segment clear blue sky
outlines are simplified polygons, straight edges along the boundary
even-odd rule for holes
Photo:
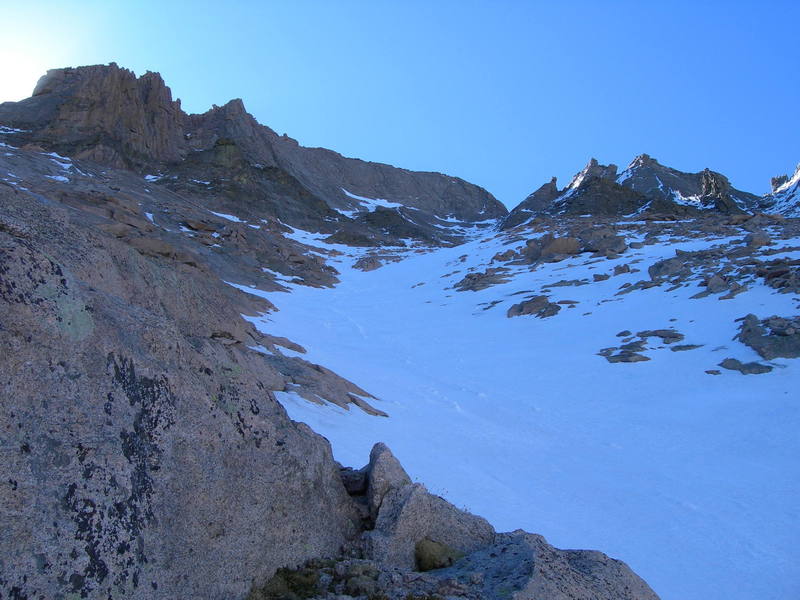
[[[632,2],[391,1],[178,2],[138,0],[134,2],[27,2],[0,0],[4,43],[0,55],[0,101],[26,96],[45,68],[114,62],[140,73],[159,70],[187,111],[200,112],[238,96],[259,121],[310,146],[324,146],[348,155],[414,169],[443,171],[482,185],[511,207],[555,174],[562,186],[591,157],[622,166],[643,151],[678,169],[696,171],[707,166],[727,174],[737,187],[758,193],[767,192],[770,176],[793,170],[800,157],[800,42],[800,2]]]

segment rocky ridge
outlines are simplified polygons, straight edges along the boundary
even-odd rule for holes
[[[634,158],[625,170],[618,174],[616,165],[601,165],[593,157],[563,190],[558,190],[555,178],[528,197],[505,218],[502,228],[509,229],[529,221],[537,216],[572,215],[617,216],[650,214],[661,215],[696,216],[707,210],[723,214],[736,214],[768,207],[770,201],[733,188],[725,176],[707,169],[697,173],[685,173],[660,164],[646,153]]]
[[[436,173],[422,173],[344,157],[327,149],[301,147],[297,142],[257,123],[238,98],[200,115],[187,115],[157,72],[138,76],[113,64],[50,70],[38,83],[30,99],[0,104],[0,122],[14,145],[34,144],[68,157],[137,172],[176,191],[187,191],[282,221],[292,226],[337,235],[346,243],[375,246],[401,242],[404,237],[432,242],[452,243],[460,239],[459,224],[503,217],[508,211],[486,191],[460,179]]]

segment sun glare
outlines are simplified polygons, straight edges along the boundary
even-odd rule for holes
[[[16,53],[5,50],[0,50],[0,102],[7,101],[17,101],[30,96],[39,78],[52,66],[48,67],[45,62],[38,57]]]

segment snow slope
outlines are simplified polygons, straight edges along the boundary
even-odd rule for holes
[[[627,252],[621,259],[596,261],[585,255],[532,270],[520,266],[510,282],[477,292],[450,289],[473,266],[485,267],[495,253],[512,246],[501,236],[428,252],[408,251],[404,260],[365,274],[349,267],[361,251],[339,246],[341,282],[334,290],[290,285],[291,293],[268,294],[280,311],[255,320],[272,334],[287,336],[308,348],[308,358],[338,372],[381,399],[373,404],[391,417],[373,418],[360,411],[313,405],[289,393],[278,394],[292,418],[303,421],[330,440],[337,460],[352,467],[365,464],[372,443],[386,441],[413,477],[458,505],[487,518],[500,530],[522,528],[545,535],[553,545],[568,548],[596,548],[625,561],[666,600],[800,598],[800,570],[794,554],[800,537],[800,385],[800,364],[778,359],[772,374],[748,376],[722,369],[718,377],[706,373],[726,357],[758,361],[756,353],[732,339],[738,330],[734,320],[752,311],[760,316],[797,314],[796,298],[758,285],[728,301],[714,296],[692,300],[694,285],[669,292],[657,287],[616,296],[620,284],[646,279],[646,266],[679,250],[694,250],[712,246],[721,240],[673,240]],[[704,345],[695,351],[673,352],[667,347],[645,352],[653,360],[635,364],[610,364],[596,352],[619,343],[618,331],[673,327],[687,336],[683,343]],[[638,258],[641,271],[586,285],[551,288],[551,300],[578,301],[552,318],[506,317],[507,308],[525,297],[513,294],[563,280],[586,279]]]
[[[798,165],[792,177],[779,187],[770,195],[773,202],[772,210],[790,217],[800,217],[800,165]]]

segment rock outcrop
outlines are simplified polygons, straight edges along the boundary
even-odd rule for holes
[[[427,541],[439,544],[462,555],[494,542],[495,530],[483,519],[460,510],[445,500],[428,492],[423,485],[413,483],[398,462],[385,445],[377,444],[371,452],[369,464],[366,468],[368,506],[373,527],[364,534],[366,556],[379,563],[406,570],[416,570],[418,545]]]
[[[504,219],[503,224],[504,229],[512,228],[523,223],[536,216],[545,212],[560,194],[557,184],[557,180],[554,176],[548,183],[544,184],[525,199]]]
[[[442,498],[431,494],[420,484],[412,483],[400,464],[384,444],[376,444],[371,453],[369,464],[360,470],[343,469],[342,474],[354,500],[366,503],[368,510],[374,517],[367,520],[360,538],[350,544],[344,556],[332,561],[312,560],[297,569],[283,569],[263,585],[255,585],[247,600],[274,600],[290,598],[310,598],[322,600],[341,600],[342,596],[396,600],[412,598],[459,598],[467,600],[572,600],[576,598],[597,598],[603,600],[658,600],[657,595],[622,562],[595,551],[560,550],[553,547],[541,536],[519,530],[498,535],[485,520],[458,509]],[[364,497],[365,490],[381,491],[380,495],[369,493]]]
[[[591,158],[589,162],[580,172],[575,175],[566,188],[568,190],[579,188],[584,182],[594,179],[605,179],[614,180],[617,173],[617,166],[613,164],[607,165],[600,165],[595,158]]]
[[[742,321],[741,327],[737,339],[757,352],[763,359],[770,360],[781,357],[786,358],[800,358],[800,318],[783,317],[773,316],[760,321],[754,314],[748,314]]]
[[[549,302],[548,296],[539,295],[531,298],[520,303],[515,304],[510,307],[507,312],[507,317],[511,317],[528,315],[532,315],[541,318],[551,317],[557,314],[561,309],[560,305]]]

